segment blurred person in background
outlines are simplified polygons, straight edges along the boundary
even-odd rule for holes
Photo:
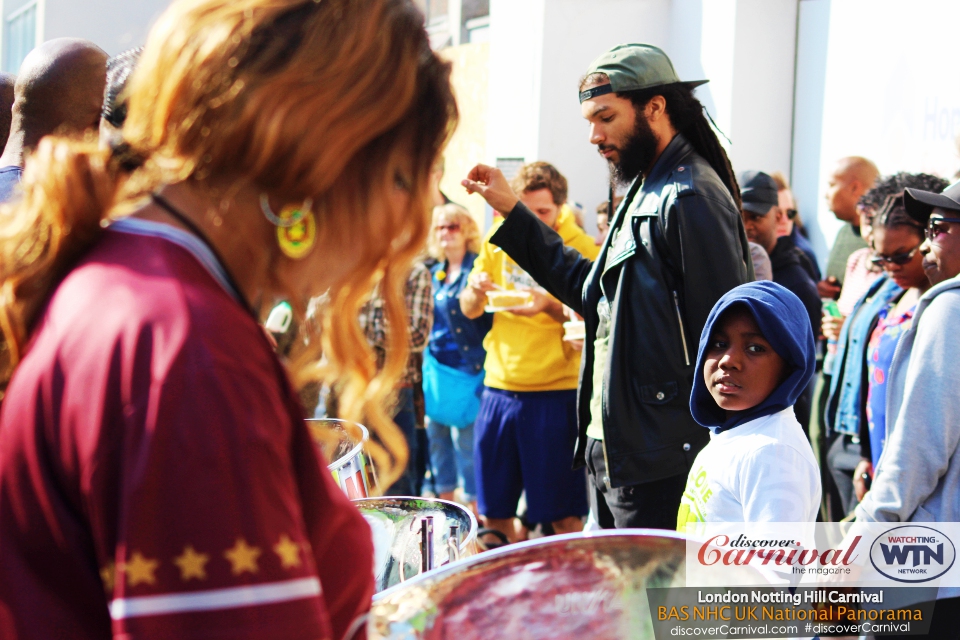
[[[804,265],[811,268],[810,274],[815,281],[819,282],[821,278],[821,273],[819,268],[818,259],[808,238],[799,213],[799,209],[794,195],[785,176],[782,172],[776,171],[769,174],[778,187],[778,205],[785,214],[777,228],[777,236],[790,236],[795,246],[803,252],[809,262]]]
[[[10,127],[12,118],[12,109],[14,101],[16,76],[9,73],[0,73],[0,142],[5,144],[9,136]]]
[[[124,91],[143,50],[142,46],[122,52],[108,59],[106,65],[106,79],[101,116],[99,127],[99,135],[101,143],[107,146],[115,146],[122,143],[121,129],[126,118],[128,109],[127,96]]]
[[[10,201],[22,176],[25,157],[34,149],[43,137],[55,133],[67,136],[82,134],[99,126],[106,78],[106,53],[90,41],[74,38],[57,38],[43,43],[29,53],[21,64],[15,84],[11,124],[5,147],[0,158],[0,202]]]
[[[874,473],[872,486],[856,509],[856,521],[877,522],[960,522],[960,394],[956,393],[960,385],[960,343],[955,339],[960,331],[960,237],[960,185],[954,184],[941,194],[907,188],[904,194],[904,206],[911,217],[919,223],[926,219],[926,238],[920,249],[925,270],[932,286],[918,301],[912,324],[901,337],[887,376],[886,441]],[[933,603],[931,627],[927,637],[945,640],[955,638],[960,620],[960,587],[941,586]]]
[[[404,285],[403,295],[407,328],[406,335],[409,354],[403,374],[398,381],[395,391],[396,395],[391,411],[392,419],[403,433],[409,453],[409,459],[403,472],[397,480],[387,487],[383,494],[393,496],[419,496],[423,480],[424,467],[417,464],[421,441],[418,435],[418,418],[415,403],[415,386],[421,382],[422,376],[420,356],[425,350],[433,321],[434,308],[430,272],[422,262],[418,261],[413,264]],[[391,346],[389,341],[390,325],[385,315],[386,301],[379,285],[359,311],[359,324],[375,355],[377,371],[382,370],[386,363],[388,350]]]
[[[391,334],[386,365],[378,375],[357,322],[357,310],[378,278],[386,299],[385,315],[398,327],[403,317],[402,282],[427,237],[429,174],[457,116],[449,79],[450,67],[431,52],[421,13],[407,0],[188,0],[173,2],[154,25],[131,83],[122,144],[109,150],[92,141],[45,137],[25,162],[22,198],[0,215],[0,280],[4,289],[0,379],[5,386],[0,427],[0,637],[6,639],[198,638],[301,639],[362,637],[374,587],[371,530],[334,481],[312,438],[289,376],[299,380],[319,374],[342,383],[347,417],[363,418],[387,449],[367,446],[389,479],[407,458],[402,436],[385,413],[384,401],[407,362],[406,332]],[[334,302],[311,346],[322,349],[327,371],[283,367],[258,325],[262,308],[283,297],[301,314],[307,299],[326,290]],[[103,92],[101,80],[87,125],[97,124]]]
[[[492,326],[493,314],[485,313],[474,319],[467,318],[460,308],[460,294],[467,285],[468,277],[480,252],[482,241],[477,224],[467,211],[458,205],[448,204],[434,208],[432,229],[428,242],[429,252],[438,262],[431,268],[434,303],[434,318],[427,349],[424,353],[423,376],[432,481],[437,497],[453,501],[457,487],[462,491],[462,501],[475,507],[476,485],[474,466],[474,421],[479,410],[484,375],[483,366],[486,355],[482,342]]]
[[[852,511],[859,500],[854,482],[854,471],[861,461],[861,434],[865,433],[867,394],[866,352],[869,339],[878,323],[878,313],[903,293],[901,287],[880,268],[868,262],[873,250],[866,248],[867,263],[880,271],[846,315],[835,316],[824,314],[824,331],[828,338],[837,333],[836,352],[828,352],[824,365],[827,383],[824,395],[826,400],[822,414],[825,428],[825,469],[829,474],[835,493],[827,506],[830,520],[839,520]],[[946,186],[946,180],[926,174],[910,174],[901,172],[881,179],[860,198],[858,205],[863,235],[872,240],[872,219],[887,200],[902,195],[905,188],[917,188],[940,193]],[[848,276],[843,285],[842,300],[848,290],[861,287],[860,281],[865,276],[848,269]],[[860,262],[856,251],[849,260]],[[863,482],[862,471],[856,478]]]
[[[766,280],[773,280],[773,274],[771,262],[769,256],[764,248],[760,245],[754,242],[749,242],[751,257],[754,269],[755,277],[755,281]]]
[[[611,179],[628,190],[610,225],[611,230],[596,261],[564,246],[562,237],[543,224],[514,193],[498,169],[478,164],[462,182],[469,192],[478,192],[506,219],[490,239],[546,288],[585,319],[585,341],[578,390],[578,439],[574,462],[588,469],[592,512],[601,527],[648,527],[672,529],[690,466],[709,435],[690,415],[689,400],[693,377],[696,340],[714,303],[727,291],[755,277],[739,210],[739,190],[730,162],[692,89],[706,81],[682,82],[662,49],[646,44],[621,44],[603,54],[591,64],[579,85],[580,111],[589,124],[589,139],[610,167]]]
[[[779,206],[779,197],[776,182],[767,174],[760,171],[747,171],[740,175],[739,182],[741,186],[742,212],[746,233],[749,240],[760,245],[769,255],[772,271],[772,280],[786,288],[799,298],[807,312],[813,336],[820,336],[821,305],[816,282],[811,275],[808,257],[794,245],[791,235],[777,237],[777,228],[786,214]],[[804,432],[808,432],[811,412],[811,399],[813,388],[812,383],[798,395],[794,405],[794,411]]]
[[[431,175],[431,192],[432,204],[434,207],[449,204],[453,201],[441,190],[440,185],[445,173],[445,157],[440,157],[434,165]]]
[[[875,165],[867,159],[856,156],[840,158],[829,176],[825,198],[828,207],[842,224],[835,237],[829,252],[825,276],[817,285],[819,296],[824,301],[835,301],[841,293],[848,258],[855,251],[868,248],[866,242],[860,235],[859,217],[856,205],[862,195],[871,188],[879,175]],[[828,429],[823,416],[827,394],[831,384],[831,365],[829,359],[836,348],[829,337],[820,347],[827,350],[820,374],[816,377],[812,405],[815,410],[812,416],[810,433],[815,453],[824,471],[829,448]],[[840,502],[839,497],[833,492],[834,484],[825,476],[823,480],[827,502],[834,503]],[[824,310],[831,316],[835,315],[833,306],[825,306]]]
[[[862,195],[873,186],[879,175],[876,165],[866,158],[855,156],[841,158],[829,177],[825,197],[828,208],[843,223],[833,242],[828,259],[825,278],[818,283],[820,297],[826,299],[836,299],[840,294],[848,258],[854,251],[867,247],[866,243],[860,235],[859,224],[859,217],[856,206]]]
[[[595,240],[597,247],[602,246],[609,232],[610,214],[618,209],[623,199],[623,196],[614,196],[612,200],[605,201],[597,205],[597,233]]]
[[[562,323],[567,320],[561,302],[538,287],[536,281],[501,249],[489,241],[504,222],[498,222],[488,232],[460,298],[461,310],[467,318],[479,318],[487,305],[487,291],[522,290],[533,296],[530,306],[495,312],[492,327],[483,343],[486,351],[484,388],[479,413],[474,425],[478,507],[486,526],[502,532],[513,542],[526,535],[514,522],[521,491],[526,493],[528,523],[552,524],[555,533],[580,531],[588,508],[584,472],[571,469],[570,456],[577,439],[576,397],[577,375],[580,368],[580,352],[564,341]],[[543,161],[525,164],[507,187],[564,245],[584,255],[596,257],[598,249],[593,239],[577,226],[571,213],[562,210],[567,198],[567,181],[555,167]]]

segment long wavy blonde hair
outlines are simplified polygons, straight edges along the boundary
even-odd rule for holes
[[[317,251],[350,251],[359,257],[357,268],[330,286],[330,312],[321,317],[321,333],[291,368],[296,383],[320,377],[338,384],[343,417],[365,421],[384,446],[371,445],[382,478],[387,486],[402,470],[408,455],[403,437],[386,412],[386,402],[407,361],[407,332],[390,332],[385,366],[379,374],[357,322],[357,312],[375,282],[381,282],[387,319],[392,327],[406,327],[402,289],[410,264],[425,242],[429,228],[428,189],[430,170],[457,120],[457,110],[449,82],[449,66],[431,52],[421,13],[407,0],[176,0],[154,26],[128,88],[129,111],[120,148],[104,151],[93,140],[44,139],[25,165],[22,200],[0,213],[0,381],[5,386],[21,359],[33,325],[54,288],[78,258],[95,243],[110,218],[164,184],[190,180],[228,201],[231,190],[217,192],[215,184],[249,182],[280,202],[299,202],[312,197],[318,224]],[[409,192],[409,205],[399,212],[390,206],[389,193],[399,185]],[[291,295],[291,302],[302,315],[304,302]],[[321,348],[327,367],[316,368]]]

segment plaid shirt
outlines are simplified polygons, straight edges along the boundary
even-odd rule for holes
[[[421,381],[421,373],[418,354],[424,351],[432,327],[433,317],[433,298],[430,272],[421,262],[415,263],[406,283],[404,296],[409,323],[409,346],[411,354],[407,364],[407,369],[400,381],[400,385],[410,385]],[[384,320],[383,300],[376,288],[371,298],[360,310],[359,323],[367,339],[376,353],[378,369],[382,367],[385,357],[386,333],[388,329]]]

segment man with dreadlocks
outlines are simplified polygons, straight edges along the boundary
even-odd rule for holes
[[[463,182],[468,191],[479,193],[507,218],[491,239],[546,289],[585,318],[586,338],[580,374],[578,403],[579,435],[574,464],[589,469],[591,507],[601,527],[673,528],[687,473],[696,455],[708,440],[708,431],[694,422],[689,409],[697,341],[713,304],[728,290],[753,279],[752,261],[740,216],[739,190],[728,159],[691,90],[702,82],[681,82],[665,52],[648,44],[629,44],[616,46],[593,63],[580,84],[581,111],[590,124],[590,140],[609,164],[614,180],[630,187],[615,214],[597,261],[590,261],[563,245],[562,240],[520,203],[498,169],[478,164]]]

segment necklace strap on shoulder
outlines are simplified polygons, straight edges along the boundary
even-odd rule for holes
[[[162,196],[156,193],[151,193],[151,200],[189,230],[193,234],[209,249],[215,259],[219,264],[228,283],[233,290],[237,298],[255,321],[257,315],[239,287],[223,258],[209,238],[197,224]]]

